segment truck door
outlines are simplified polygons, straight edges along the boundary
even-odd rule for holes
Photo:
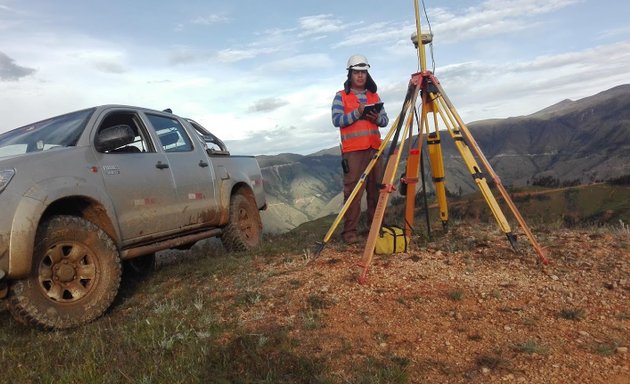
[[[133,142],[121,144],[119,148],[103,153],[95,153],[106,188],[114,206],[122,237],[123,245],[139,238],[154,236],[172,229],[173,206],[177,201],[177,194],[171,170],[168,166],[168,159],[152,142],[147,129],[137,112],[133,110],[113,110],[104,115],[98,126],[97,135],[106,128],[118,125],[129,125],[137,136]]]
[[[178,195],[178,203],[175,211],[177,216],[176,221],[182,226],[200,226],[215,223],[218,215],[213,169],[202,145],[197,137],[192,137],[176,117],[145,113],[158,138],[159,145],[166,156],[172,172]]]

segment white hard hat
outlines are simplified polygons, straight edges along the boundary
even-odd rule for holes
[[[370,67],[370,66],[366,57],[362,55],[352,55],[348,60],[346,69],[348,70],[352,69],[357,70],[363,70],[367,71]]]

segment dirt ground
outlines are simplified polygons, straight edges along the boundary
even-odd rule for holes
[[[624,230],[559,230],[541,234],[539,239],[552,263],[543,267],[525,238],[518,238],[525,253],[514,253],[502,234],[492,227],[460,225],[427,247],[412,247],[408,253],[374,257],[366,284],[357,284],[357,264],[361,261],[364,244],[348,247],[332,241],[317,259],[307,264],[310,254],[305,249],[303,257],[287,257],[283,262],[269,263],[262,260],[250,282],[250,289],[258,298],[234,314],[234,307],[223,307],[225,318],[237,316],[241,325],[253,333],[263,333],[273,327],[287,329],[299,352],[326,361],[330,376],[341,382],[349,382],[368,361],[397,362],[412,383],[486,383],[490,382],[541,383],[630,383],[630,233]],[[243,289],[243,282],[224,277],[216,298],[232,299],[236,291]]]

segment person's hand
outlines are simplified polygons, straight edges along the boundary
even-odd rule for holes
[[[378,120],[379,113],[373,110],[366,114],[366,119],[374,123],[376,123],[377,118]]]
[[[364,109],[365,105],[364,103],[360,103],[358,108],[357,109],[360,117],[361,115],[362,117]]]

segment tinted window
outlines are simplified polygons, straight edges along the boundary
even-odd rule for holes
[[[193,149],[191,141],[186,132],[178,120],[171,118],[155,115],[150,115],[149,113],[148,118],[153,126],[159,138],[161,145],[165,152],[179,152],[190,151]]]

